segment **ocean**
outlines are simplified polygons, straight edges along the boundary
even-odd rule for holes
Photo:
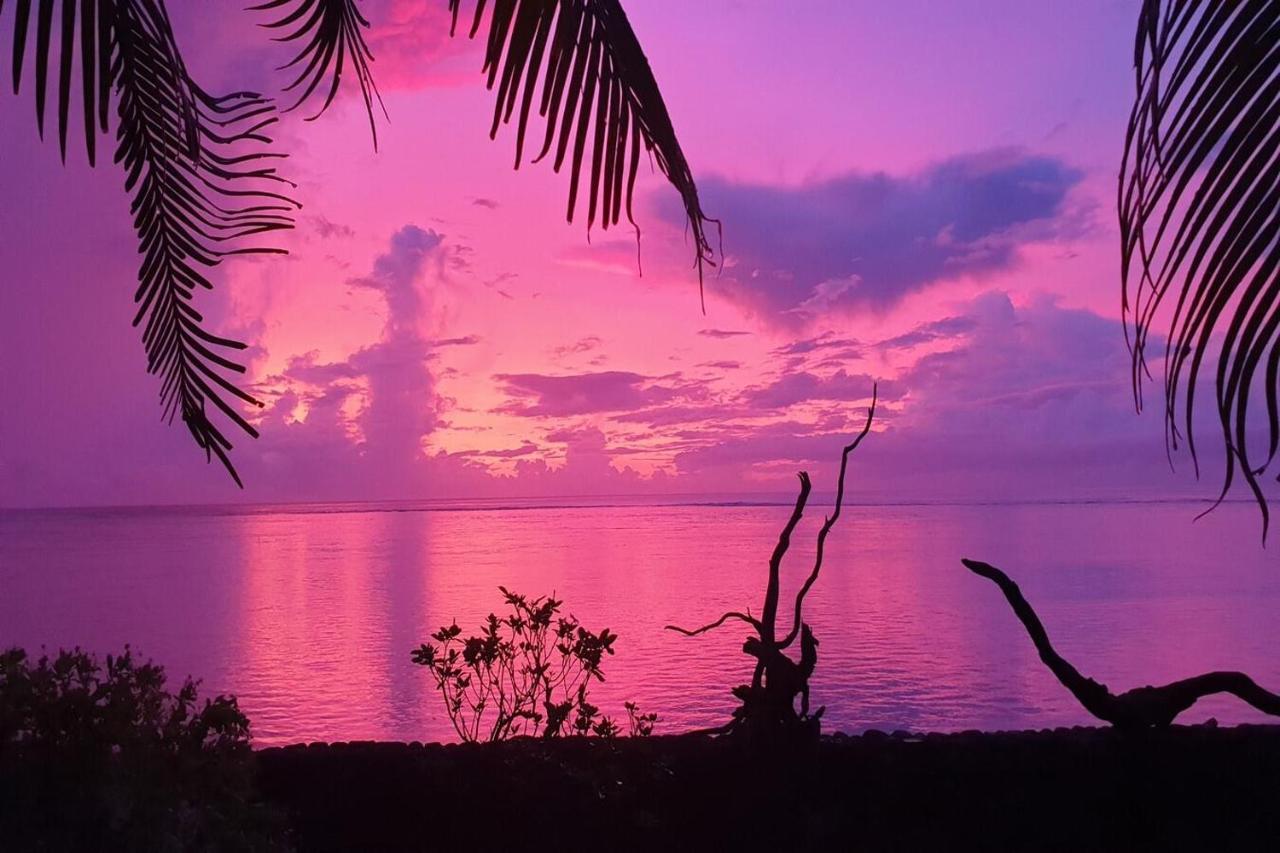
[[[502,604],[498,585],[532,595],[553,593],[590,629],[608,628],[620,636],[591,697],[604,712],[623,720],[625,700],[659,714],[658,734],[722,723],[736,704],[728,689],[751,678],[740,623],[691,639],[662,629],[667,623],[698,626],[731,609],[760,613],[769,554],[791,507],[785,503],[597,498],[588,500],[0,511],[0,648],[18,644],[32,650],[77,646],[103,654],[125,646],[164,665],[173,681],[191,673],[207,692],[235,693],[251,718],[256,745],[360,739],[451,740],[455,737],[427,672],[410,662],[410,651],[454,618],[468,632]],[[1084,672],[1118,691],[1218,669],[1242,669],[1271,690],[1280,689],[1280,564],[1263,545],[1256,506],[1234,502],[1193,523],[1199,503],[1126,503],[955,505],[848,505],[828,541],[825,566],[804,611],[820,643],[812,703],[825,708],[825,731],[1019,729],[1088,724],[1090,719],[1048,673],[996,587],[962,568],[961,556],[985,559],[1011,574],[1037,609],[1059,651]],[[783,567],[783,612],[810,567],[824,506],[811,505]],[[1259,722],[1267,719],[1229,697],[1204,701],[1180,721]]]

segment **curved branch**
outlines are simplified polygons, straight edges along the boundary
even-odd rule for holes
[[[695,636],[709,631],[719,627],[732,618],[749,624],[759,632],[763,632],[763,627],[760,622],[749,615],[734,611],[729,611],[714,622],[693,630],[686,629],[675,625],[666,625],[664,630],[670,630],[688,636]]]
[[[793,627],[784,639],[778,644],[779,648],[788,648],[801,631],[803,600],[817,579],[822,565],[826,538],[839,517],[842,507],[848,458],[868,434],[873,422],[878,396],[878,386],[873,384],[872,402],[869,407],[866,420],[862,429],[852,442],[843,449],[842,458],[833,513],[824,523],[818,535],[814,567],[796,596]]]
[[[1177,715],[1191,708],[1200,698],[1219,693],[1229,693],[1268,715],[1280,716],[1280,696],[1263,689],[1247,675],[1237,672],[1213,672],[1156,687],[1146,686],[1115,695],[1104,685],[1082,675],[1054,649],[1043,625],[1032,607],[1023,596],[1017,584],[999,569],[979,561],[962,559],[962,563],[971,571],[992,581],[998,586],[1026,630],[1044,663],[1088,712],[1118,728],[1135,729],[1169,725]]]
[[[790,545],[791,535],[801,519],[811,491],[811,483],[807,472],[799,472],[801,487],[792,514],[781,534],[769,561],[769,576],[761,620],[762,624],[761,639],[766,645],[773,646],[775,642],[776,628],[776,615],[779,595],[781,562]]]

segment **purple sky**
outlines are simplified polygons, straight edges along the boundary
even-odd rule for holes
[[[90,172],[77,150],[66,169],[36,137],[29,94],[0,96],[0,270],[0,347],[5,405],[0,410],[0,506],[592,494],[790,491],[798,467],[826,477],[843,441],[861,422],[873,379],[881,383],[879,430],[859,453],[855,489],[861,497],[1006,499],[1210,494],[1217,479],[1196,485],[1186,459],[1170,474],[1158,411],[1134,415],[1121,323],[1114,187],[1132,86],[1131,45],[1137,2],[782,2],[634,0],[627,7],[661,84],[709,212],[723,220],[727,268],[707,281],[707,316],[701,315],[677,198],[659,175],[642,175],[637,202],[644,276],[630,232],[592,233],[563,223],[565,182],[542,164],[511,173],[512,134],[487,142],[491,98],[482,88],[478,46],[445,39],[444,2],[370,0],[375,68],[390,115],[374,154],[359,103],[346,97],[316,123],[291,113],[279,134],[304,206],[285,259],[228,262],[199,306],[218,331],[250,341],[250,377],[268,405],[259,417],[263,438],[236,442],[244,493],[202,459],[183,429],[165,427],[132,319],[137,256],[120,175],[109,166]],[[270,69],[285,58],[235,3],[202,15],[176,1],[171,11],[192,71],[210,87],[279,87]]]

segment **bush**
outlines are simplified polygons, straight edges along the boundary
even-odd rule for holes
[[[523,735],[559,736],[565,733],[614,737],[619,731],[615,722],[587,700],[591,680],[603,680],[602,657],[614,653],[613,644],[617,637],[606,628],[595,634],[587,630],[573,616],[560,616],[562,601],[549,596],[530,599],[499,586],[509,611],[503,619],[491,613],[479,635],[463,638],[456,622],[431,636],[440,645],[424,644],[412,653],[413,662],[429,668],[441,693],[453,728],[463,741],[497,741]],[[651,733],[657,715],[639,713],[632,703],[627,703],[631,734],[644,735]]]
[[[149,662],[137,663],[128,647],[122,655],[106,657],[105,669],[96,658],[78,649],[32,661],[21,648],[0,652],[0,835],[8,849],[77,850],[280,850],[273,819],[251,800],[253,764],[248,721],[231,696],[198,702],[197,684],[188,678],[176,693],[168,692],[163,668]]]

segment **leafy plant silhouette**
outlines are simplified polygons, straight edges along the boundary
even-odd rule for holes
[[[463,741],[499,741],[522,735],[550,737],[571,734],[613,737],[619,732],[615,722],[587,699],[591,682],[605,679],[601,667],[605,655],[612,655],[617,636],[606,628],[596,633],[587,630],[571,615],[561,616],[562,602],[552,596],[528,598],[499,586],[509,613],[503,617],[490,613],[479,634],[463,638],[461,629],[455,622],[431,635],[439,646],[425,643],[411,653],[413,662],[429,669],[443,698],[452,727]],[[631,734],[651,734],[657,715],[641,713],[635,703],[626,703]]]
[[[59,146],[65,162],[70,115],[78,89],[88,162],[96,164],[99,135],[108,134],[115,109],[115,162],[122,167],[141,254],[134,325],[141,325],[149,372],[159,375],[163,416],[170,422],[180,417],[209,461],[216,457],[238,485],[243,485],[231,460],[232,442],[219,418],[254,438],[258,433],[242,407],[263,404],[232,379],[246,370],[235,356],[246,344],[210,332],[193,302],[196,291],[213,288],[209,272],[230,255],[284,252],[254,241],[293,227],[295,186],[275,172],[281,157],[266,132],[279,119],[272,99],[252,91],[211,95],[188,73],[163,0],[0,0],[0,27],[12,11],[14,92],[33,75],[37,129],[43,138],[47,114],[56,114]],[[470,35],[489,22],[483,72],[497,93],[492,134],[516,115],[516,166],[520,163],[534,101],[547,126],[539,159],[555,150],[554,169],[569,165],[568,219],[572,221],[580,195],[587,196],[588,225],[617,226],[623,213],[633,227],[632,198],[641,152],[646,152],[681,195],[690,220],[699,275],[713,256],[694,180],[647,61],[618,0],[476,0]],[[363,34],[370,27],[356,0],[268,0],[250,8],[270,17],[263,25],[298,50],[282,68],[293,76],[283,89],[296,99],[289,110],[320,99],[315,119],[334,101],[345,78],[355,76],[377,145],[375,106],[385,114],[369,65],[373,57]],[[454,28],[463,9],[460,0],[447,0]]]
[[[188,678],[175,693],[168,690],[162,667],[137,661],[127,646],[123,653],[101,661],[78,649],[33,661],[21,648],[0,652],[0,835],[7,849],[236,850],[284,849],[278,820],[253,801],[249,722],[232,697],[220,696],[199,702],[197,684]]]
[[[720,627],[730,620],[742,621],[755,629],[756,634],[745,641],[743,651],[756,661],[752,682],[734,688],[732,692],[742,703],[727,724],[706,731],[715,734],[744,733],[754,737],[770,738],[795,734],[815,737],[819,732],[823,708],[809,714],[809,680],[816,666],[818,641],[802,617],[804,599],[817,581],[822,566],[826,539],[841,514],[849,456],[868,434],[873,423],[878,389],[873,385],[872,399],[863,428],[842,453],[834,508],[819,530],[814,566],[796,595],[792,628],[779,639],[777,626],[781,563],[790,546],[791,536],[802,518],[811,490],[811,483],[807,472],[799,473],[800,491],[791,515],[770,558],[765,598],[760,618],[753,617],[749,612],[728,611],[714,622],[691,630],[668,624],[667,629],[688,636],[696,636]],[[799,638],[800,655],[798,663],[783,653]],[[799,697],[799,710],[794,706]]]

